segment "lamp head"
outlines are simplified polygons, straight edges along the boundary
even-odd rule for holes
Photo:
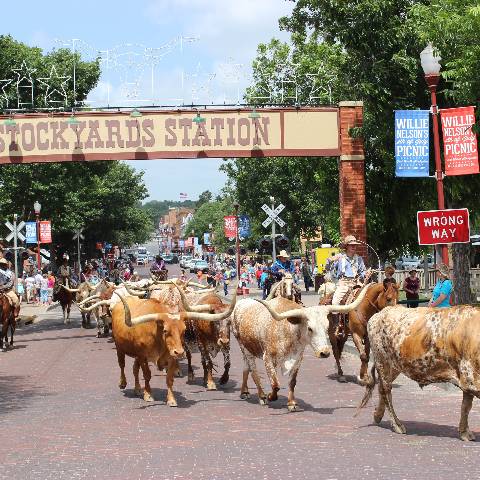
[[[426,47],[420,54],[422,68],[426,76],[433,75],[440,75],[441,66],[439,62],[441,61],[441,57],[436,55],[433,45],[430,42]]]
[[[35,214],[40,214],[41,210],[41,204],[37,201],[35,201],[34,206],[34,210]]]

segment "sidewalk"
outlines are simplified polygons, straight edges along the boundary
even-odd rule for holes
[[[47,310],[49,306],[42,305],[38,304],[28,304],[25,302],[21,302],[20,313],[17,322],[17,328],[21,328],[25,325],[28,325],[32,323],[36,323],[43,320],[56,317],[58,316],[58,309],[61,316],[61,309],[59,303],[55,309]]]

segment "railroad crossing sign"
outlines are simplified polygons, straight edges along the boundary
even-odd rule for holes
[[[76,232],[73,237],[73,240],[78,240],[76,239],[82,240],[84,239],[84,235],[82,233],[82,229],[77,229]]]
[[[278,216],[280,212],[284,210],[285,206],[283,204],[279,204],[274,210],[267,205],[265,204],[261,207],[268,216],[267,218],[262,224],[264,228],[268,227],[272,222],[273,221],[274,221],[281,227],[285,226],[285,222]]]
[[[17,238],[21,240],[21,241],[25,241],[25,237],[21,232],[21,230],[25,227],[25,223],[26,222],[22,221],[14,226],[9,221],[5,222],[6,227],[11,231],[5,239],[6,241],[10,241],[14,238],[15,234],[15,229],[16,231]]]

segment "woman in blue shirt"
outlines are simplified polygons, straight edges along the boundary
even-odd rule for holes
[[[441,264],[437,269],[436,273],[437,277],[437,282],[433,290],[432,297],[429,303],[429,307],[436,307],[443,308],[451,306],[450,302],[450,298],[453,292],[453,287],[452,283],[449,278],[449,268],[446,264]]]

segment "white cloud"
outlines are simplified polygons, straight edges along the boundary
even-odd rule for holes
[[[148,15],[162,25],[176,25],[180,32],[184,34],[200,36],[202,47],[218,58],[222,59],[233,57],[238,60],[251,62],[255,54],[257,45],[262,42],[267,42],[274,36],[287,40],[289,36],[284,32],[280,32],[278,26],[278,19],[282,16],[287,15],[292,11],[293,3],[286,0],[213,0],[206,2],[202,0],[151,0],[148,6]]]

